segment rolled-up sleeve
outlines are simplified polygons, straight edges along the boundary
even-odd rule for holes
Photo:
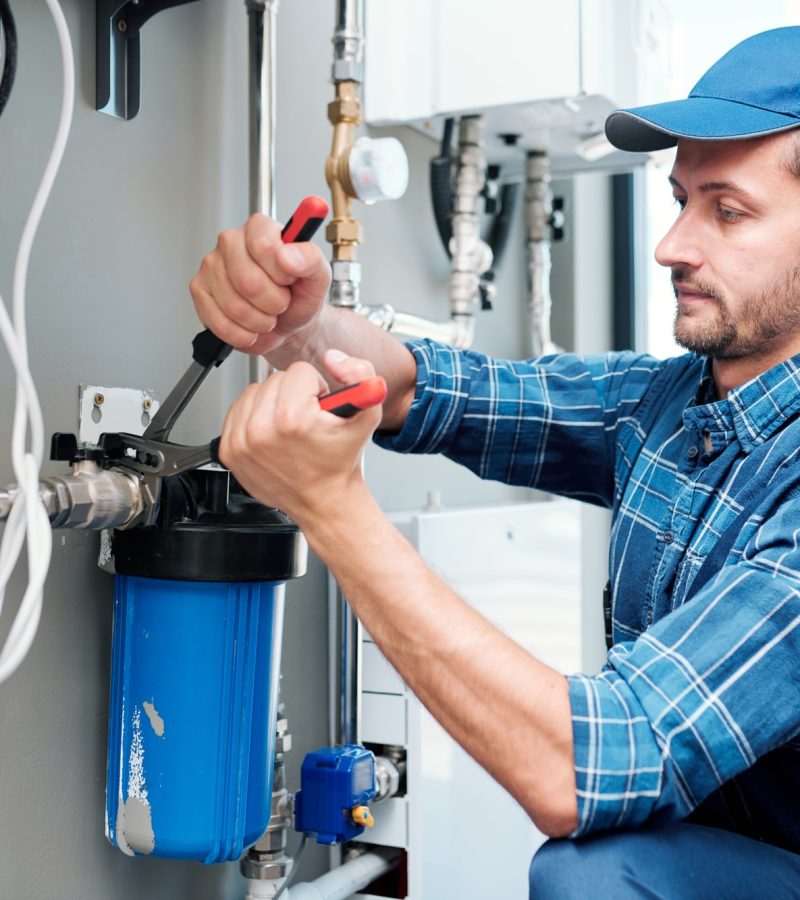
[[[612,503],[615,471],[614,440],[619,421],[640,402],[658,366],[653,358],[621,353],[586,358],[567,353],[521,361],[497,360],[475,351],[461,351],[428,340],[409,344],[418,366],[415,398],[402,431],[396,435],[376,435],[376,441],[383,447],[406,453],[440,453],[465,466],[483,478],[547,491],[604,505]]]
[[[575,836],[603,829],[634,827],[651,818],[682,819],[727,780],[751,767],[764,754],[787,743],[800,732],[800,553],[798,546],[800,511],[795,499],[749,529],[750,537],[727,566],[691,600],[655,624],[634,642],[617,644],[610,652],[608,666],[598,676],[571,676],[569,686],[572,712],[579,823]]]

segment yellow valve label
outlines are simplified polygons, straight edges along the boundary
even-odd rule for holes
[[[351,811],[352,818],[355,824],[367,827],[372,827],[374,824],[374,819],[368,807],[362,805],[353,808]]]

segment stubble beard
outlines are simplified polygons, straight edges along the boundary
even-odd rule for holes
[[[735,317],[720,290],[696,280],[686,270],[672,269],[673,289],[677,300],[678,292],[673,285],[677,282],[706,294],[713,299],[715,310],[706,310],[702,322],[690,312],[682,312],[678,305],[672,330],[676,342],[687,350],[715,359],[736,359],[748,356],[769,355],[782,340],[800,331],[800,265],[781,276],[759,293],[739,300],[739,313]]]

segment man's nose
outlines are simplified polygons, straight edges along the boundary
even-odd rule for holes
[[[654,255],[657,262],[661,265],[667,267],[684,266],[692,268],[699,268],[703,261],[703,255],[701,251],[699,230],[688,210],[684,209],[668,231],[658,243]]]

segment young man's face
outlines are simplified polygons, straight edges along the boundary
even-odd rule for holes
[[[676,201],[681,208],[678,219],[656,248],[656,261],[671,268],[677,306],[674,330],[676,339],[684,348],[719,359],[734,359],[749,356],[773,356],[800,336],[800,179],[790,172],[786,162],[795,141],[800,140],[800,129],[763,138],[743,141],[710,141],[679,140],[677,157],[670,179]]]

